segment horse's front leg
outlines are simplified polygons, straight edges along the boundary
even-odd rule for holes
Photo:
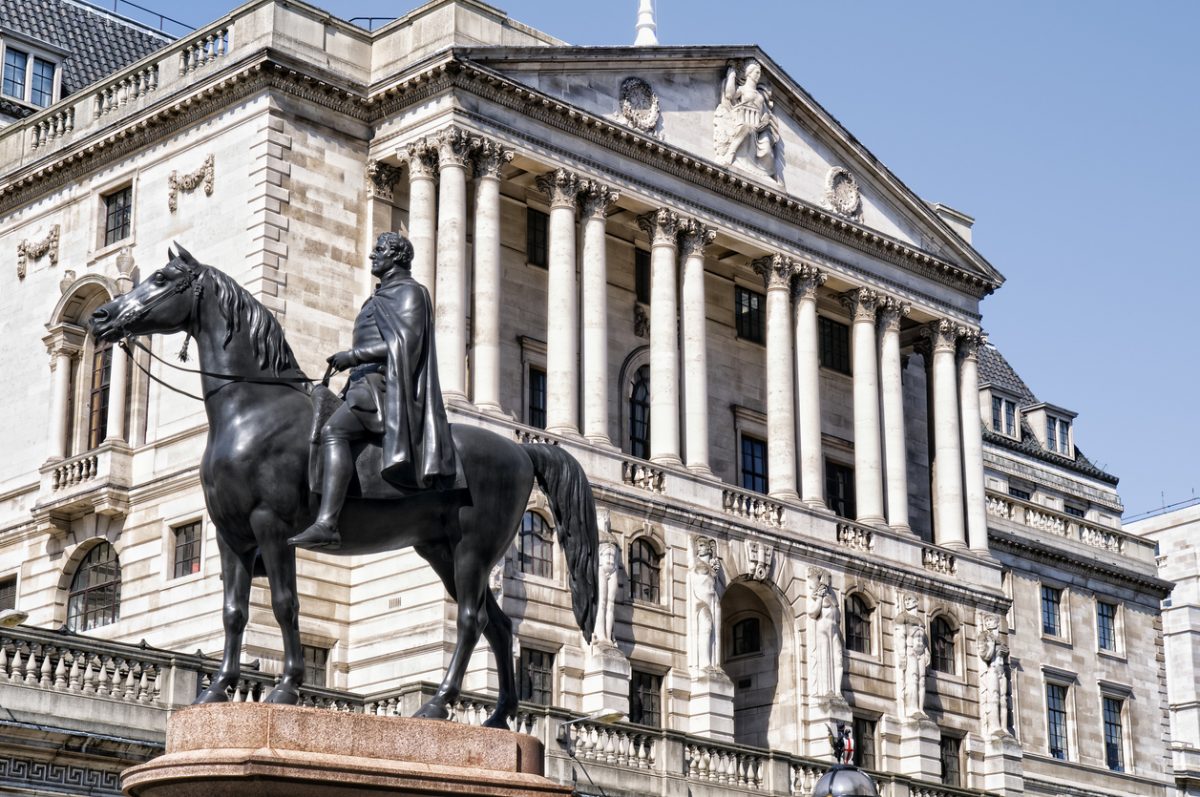
[[[299,602],[296,579],[296,554],[294,548],[286,544],[287,537],[295,530],[268,510],[256,510],[251,516],[250,521],[258,540],[269,583],[273,612],[281,631],[284,653],[281,679],[265,701],[271,703],[295,704],[299,702],[304,673],[304,661],[299,629]]]
[[[196,703],[228,702],[228,690],[237,685],[240,677],[240,662],[243,634],[248,618],[248,608],[254,552],[253,548],[240,552],[234,552],[218,532],[217,541],[222,570],[224,601],[223,605],[224,651],[221,667],[213,677],[210,684],[196,699]]]
[[[449,705],[458,697],[470,658],[482,632],[488,623],[488,616],[485,609],[485,597],[490,568],[481,564],[478,554],[473,551],[464,551],[465,545],[461,544],[455,552],[454,569],[455,592],[458,604],[457,621],[457,641],[444,679],[434,696],[419,709],[415,716],[434,719],[447,719],[449,715]]]

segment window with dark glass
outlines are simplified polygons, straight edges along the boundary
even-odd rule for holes
[[[839,516],[849,519],[854,519],[856,513],[854,479],[854,472],[853,467],[833,462],[827,460],[825,469],[826,491],[826,499],[829,509]]]
[[[1122,724],[1123,702],[1120,698],[1104,696],[1103,701],[1103,717],[1106,764],[1111,771],[1124,772],[1123,751],[1123,731]]]
[[[759,617],[749,617],[734,623],[732,631],[732,655],[737,656],[761,652],[761,627]]]
[[[941,778],[944,785],[957,787],[961,785],[961,738],[953,736],[944,735],[940,737],[939,748],[941,768]]]
[[[1064,504],[1064,512],[1070,516],[1082,519],[1086,517],[1086,510],[1082,508],[1068,504]]]
[[[1096,603],[1098,645],[1100,649],[1110,651],[1117,651],[1116,623],[1117,605],[1101,601]]]
[[[17,586],[17,580],[16,576],[11,576],[0,580],[0,610],[16,608]]]
[[[767,445],[765,441],[743,434],[741,440],[742,477],[741,482],[742,488],[766,494],[768,485],[767,456]]]
[[[524,514],[519,539],[518,563],[520,572],[547,578],[553,577],[553,532],[546,520],[539,514],[531,511]]]
[[[545,268],[548,262],[548,214],[533,208],[527,208],[527,234],[526,251],[528,264]]]
[[[545,651],[522,647],[520,655],[519,673],[520,677],[519,690],[519,699],[525,701],[547,706],[553,703],[554,655]]]
[[[1020,488],[1009,486],[1008,491],[1009,495],[1016,498],[1027,501],[1031,500],[1031,493],[1028,491]]]
[[[8,96],[25,101],[25,96],[28,61],[28,53],[9,47],[5,53],[3,80],[3,93]]]
[[[636,300],[643,304],[649,304],[651,289],[651,256],[649,251],[641,249],[635,249],[634,267],[635,273],[635,290]]]
[[[527,418],[527,423],[531,426],[544,429],[546,425],[546,406],[547,390],[546,373],[543,369],[531,366],[528,370],[529,377],[529,388]]]
[[[855,766],[864,769],[877,769],[876,742],[876,721],[860,717],[854,717],[852,725],[853,742],[854,746],[852,761]]]
[[[201,558],[202,524],[199,520],[173,528],[174,546],[174,560],[173,577],[178,578],[200,572]]]
[[[629,700],[630,704],[629,721],[633,723],[654,727],[661,727],[662,681],[663,676],[633,669],[631,676]]]
[[[103,541],[91,549],[78,566],[72,580],[69,592],[67,626],[73,632],[83,632],[113,623],[119,618],[121,575],[120,565],[114,547]]]
[[[631,455],[644,459],[650,457],[650,365],[643,365],[635,372],[629,402],[629,439]]]
[[[655,603],[660,601],[660,580],[662,556],[649,539],[643,537],[634,541],[630,549],[629,575],[631,596],[635,599]]]
[[[741,339],[756,343],[763,343],[765,338],[765,298],[763,294],[736,285],[735,290],[735,323],[737,335]]]
[[[1041,608],[1043,633],[1050,636],[1062,636],[1061,617],[1061,589],[1042,585],[1041,590]]]
[[[104,242],[107,246],[129,237],[131,233],[132,209],[132,188],[127,186],[104,196],[105,212],[105,235]]]
[[[1013,401],[996,396],[992,397],[992,427],[994,431],[1015,438],[1017,434],[1015,413],[1017,407]]]
[[[1064,455],[1069,454],[1069,426],[1067,421],[1046,415],[1046,430],[1047,448],[1051,451]]]
[[[1047,728],[1050,755],[1057,759],[1066,760],[1068,756],[1067,721],[1067,710],[1066,706],[1067,692],[1067,686],[1047,682],[1046,686]]]
[[[867,654],[871,653],[871,616],[873,612],[872,608],[861,595],[855,594],[847,598],[845,604],[845,642],[847,649],[858,652]]]
[[[930,625],[931,668],[944,673],[954,674],[956,670],[955,641],[956,634],[954,628],[946,618],[940,616],[934,618]]]
[[[818,337],[820,365],[845,374],[852,374],[848,326],[820,315],[818,319]]]
[[[306,686],[327,687],[327,676],[329,653],[329,648],[307,645],[302,645],[302,651],[304,662],[304,682]]]
[[[30,103],[41,108],[48,106],[53,101],[53,87],[55,66],[52,62],[35,57],[33,62]]]
[[[114,350],[111,341],[96,342],[92,357],[91,379],[89,391],[89,406],[87,449],[94,449],[103,442],[107,434],[107,427],[112,359]]]

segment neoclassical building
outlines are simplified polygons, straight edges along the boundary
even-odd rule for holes
[[[574,623],[554,517],[536,491],[511,552],[493,574],[493,587],[515,624],[523,705],[518,725],[547,743],[547,774],[569,782],[585,771],[610,794],[808,794],[828,759],[827,724],[852,724],[858,759],[888,795],[1169,795],[1172,791],[1159,602],[1171,586],[1156,575],[1152,546],[1121,531],[1116,483],[1075,446],[1071,411],[1037,400],[981,331],[981,303],[1004,279],[971,244],[971,217],[916,196],[762,51],[745,47],[572,47],[474,0],[435,0],[370,33],[297,1],[257,0],[0,129],[0,251],[11,252],[0,308],[12,322],[0,363],[27,378],[23,394],[10,394],[0,481],[0,597],[29,615],[21,627],[0,630],[0,703],[12,711],[0,781],[33,790],[116,789],[115,771],[160,750],[168,710],[190,701],[215,669],[221,645],[219,561],[197,474],[206,434],[203,404],[164,386],[195,393],[199,380],[173,366],[182,337],[147,339],[155,358],[95,344],[85,333],[91,311],[163,265],[172,240],[233,277],[274,313],[310,375],[349,341],[351,319],[372,287],[366,256],[378,232],[402,228],[415,245],[414,273],[435,297],[438,368],[452,420],[571,452],[590,476],[602,526],[598,637],[584,641]],[[299,554],[308,704],[381,713],[412,711],[441,674],[453,642],[453,605],[419,556],[409,551],[349,558]],[[264,581],[255,583],[237,700],[258,700],[280,666],[280,643]],[[455,720],[478,723],[496,684],[496,662],[477,650]],[[607,708],[627,718],[611,725],[581,718]]]

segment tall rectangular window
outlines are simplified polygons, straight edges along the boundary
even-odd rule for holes
[[[3,79],[3,94],[25,101],[26,77],[28,62],[28,54],[10,47],[5,52]]]
[[[767,460],[767,443],[762,440],[743,434],[741,438],[741,456],[742,460],[741,477],[741,485],[745,489],[766,494],[768,483]]]
[[[87,446],[88,450],[98,447],[106,438],[113,348],[111,343],[97,344],[92,356],[91,382],[89,392],[88,435]]]
[[[849,519],[855,519],[856,513],[854,482],[854,468],[826,460],[825,474],[826,478],[826,499],[829,509],[839,516]]]
[[[640,304],[650,304],[651,282],[651,255],[649,251],[642,249],[635,249],[634,269],[635,273],[635,291],[636,299]]]
[[[992,427],[995,432],[1011,437],[1017,437],[1015,412],[1017,407],[1013,401],[993,395],[992,402]]]
[[[304,683],[309,686],[320,687],[327,687],[327,673],[329,654],[329,648],[307,645],[302,645],[302,652],[305,666]]]
[[[939,747],[942,781],[945,785],[957,787],[961,785],[962,778],[961,767],[961,739],[954,736],[944,735],[940,737]]]
[[[47,106],[53,101],[53,87],[55,66],[52,62],[35,57],[33,63],[30,100],[32,104],[42,108]]]
[[[16,576],[11,576],[0,580],[0,610],[16,608],[16,596],[17,580]]]
[[[735,285],[735,325],[738,338],[756,343],[763,343],[765,338],[765,318],[764,314],[765,298],[763,294]]]
[[[1060,684],[1046,683],[1047,730],[1049,751],[1050,755],[1057,759],[1066,760],[1068,756],[1067,703],[1067,687]]]
[[[526,251],[528,263],[535,266],[546,268],[548,264],[548,214],[533,208],[527,208],[527,246]]]
[[[1116,618],[1118,605],[1106,602],[1100,601],[1096,605],[1098,646],[1101,650],[1112,651],[1117,651]]]
[[[1051,451],[1064,455],[1069,454],[1069,426],[1066,421],[1047,414],[1046,419],[1046,432],[1047,448]]]
[[[529,377],[527,419],[527,423],[531,426],[544,429],[546,425],[546,412],[547,388],[546,373],[544,369],[530,366],[528,370]]]
[[[540,650],[522,647],[519,670],[520,679],[519,690],[519,699],[525,701],[547,706],[553,703],[554,654]]]
[[[818,336],[820,365],[847,375],[852,374],[849,333],[849,326],[820,315],[818,319]]]
[[[863,769],[877,769],[876,742],[876,721],[860,717],[853,717],[852,729],[854,749],[852,759],[854,765]]]
[[[662,684],[663,676],[638,670],[632,670],[630,685],[630,707],[629,720],[633,723],[654,727],[661,727]]]
[[[200,520],[172,528],[174,543],[174,560],[173,577],[178,578],[200,572],[201,559],[202,525]]]
[[[1123,702],[1120,698],[1104,696],[1103,701],[1103,717],[1106,764],[1111,771],[1124,772],[1123,749],[1123,731],[1122,724]]]
[[[1042,585],[1041,591],[1042,628],[1045,635],[1054,636],[1062,636],[1061,615],[1061,599],[1062,593],[1061,589]]]
[[[131,233],[132,207],[132,188],[128,186],[104,196],[105,212],[105,245],[107,246],[129,237]]]

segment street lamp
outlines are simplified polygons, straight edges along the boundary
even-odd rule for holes
[[[880,797],[877,788],[872,778],[851,763],[853,752],[851,732],[843,723],[838,723],[836,731],[830,729],[830,741],[834,751],[835,763],[815,784],[812,793],[812,797]]]
[[[627,718],[624,713],[616,709],[606,708],[561,724],[558,729],[557,738],[558,743],[565,749],[568,755],[583,771],[589,782],[604,797],[608,797],[603,789],[595,783],[587,769],[575,755],[574,745],[571,744],[569,726],[579,723],[586,722],[608,725]]]

